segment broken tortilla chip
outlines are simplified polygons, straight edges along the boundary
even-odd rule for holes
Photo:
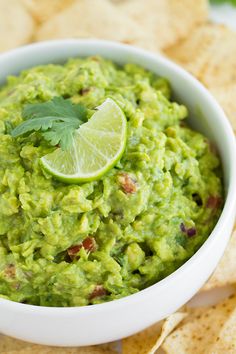
[[[210,24],[206,24],[195,29],[191,34],[191,36],[169,48],[164,53],[181,65],[199,79],[204,84],[208,87],[215,87],[225,85],[235,84],[236,76],[236,32],[232,31],[228,28],[222,25]]]
[[[154,354],[156,350],[160,347],[163,341],[186,316],[185,313],[178,312],[171,315],[165,320],[157,323],[143,331],[139,333],[127,338],[122,341],[122,354]]]
[[[219,353],[235,354],[236,352],[236,312],[235,307],[233,311],[231,314],[228,319],[224,324],[219,334],[215,343],[211,348],[211,352],[215,354]]]
[[[17,351],[25,349],[33,344],[23,341],[0,334],[0,353],[11,351]]]
[[[208,10],[209,2],[206,0],[200,0],[196,1],[192,0],[169,0],[170,10],[170,15],[171,25],[176,36],[175,38],[175,42],[182,38],[184,38],[191,35],[193,29],[198,27],[201,24],[206,22],[208,18],[209,11]]]
[[[68,347],[55,347],[39,345],[28,343],[4,336],[0,336],[0,352],[2,354],[118,354],[113,348],[114,347],[113,343],[109,344],[93,346],[81,347],[72,348]],[[1,345],[2,340],[5,346]]]
[[[51,1],[45,0],[20,0],[26,7],[33,16],[37,22],[41,23],[42,22],[47,20],[53,15],[54,15],[60,11],[61,11],[71,4],[72,4],[74,0],[49,0]]]
[[[198,0],[200,1],[191,0],[134,0],[126,1],[118,3],[118,8],[140,25],[144,32],[148,33],[149,41],[153,42],[155,47],[164,48],[174,44],[176,41],[189,35],[190,31],[192,31],[194,27],[205,21],[208,15],[208,4],[207,0]]]
[[[215,306],[212,306],[208,308],[198,308],[190,310],[190,314],[183,322],[165,341],[162,347],[167,354],[174,354],[178,353],[185,354],[205,354],[209,353],[213,354],[228,353],[236,353],[236,295],[234,295]],[[226,333],[229,327],[231,326],[229,334]]]
[[[32,18],[23,5],[17,0],[0,0],[0,34],[1,32],[0,41],[0,51],[8,50],[18,46],[29,42],[33,35],[34,30],[35,26],[34,22]]]
[[[204,286],[201,290],[202,291],[208,290],[219,287],[236,283],[236,231],[234,231],[229,242],[225,252],[222,258],[210,279],[209,280]]]
[[[37,348],[33,347],[29,347],[27,348],[22,350],[16,351],[18,350],[2,352],[4,353],[1,354],[117,354],[117,352],[112,351],[100,348],[101,347],[89,347],[71,348],[67,348],[49,347],[45,347]]]
[[[42,40],[55,38],[88,37],[98,38],[118,41],[150,48],[150,42],[142,29],[131,19],[124,14],[114,5],[107,0],[78,0],[64,11],[56,15],[42,25],[39,29],[36,35],[36,40]]]

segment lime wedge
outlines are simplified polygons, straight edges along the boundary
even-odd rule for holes
[[[127,120],[122,110],[112,99],[108,98],[97,109],[93,116],[75,132],[71,148],[65,151],[59,148],[52,153],[46,155],[41,158],[41,162],[45,170],[57,179],[67,183],[85,182],[99,179],[103,175],[113,167],[121,157],[125,149],[126,141]]]

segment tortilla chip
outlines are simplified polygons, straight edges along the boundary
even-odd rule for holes
[[[154,354],[155,352],[161,345],[164,340],[173,330],[187,315],[184,313],[177,313],[170,315],[165,321],[159,322],[155,324],[147,329],[137,334],[122,340],[122,354]]]
[[[17,339],[2,335],[0,335],[0,353],[7,351],[15,351],[22,350],[32,345],[31,343],[25,342]]]
[[[34,22],[30,15],[22,4],[17,0],[0,0],[0,34],[1,32],[0,41],[0,51],[5,51],[23,44],[28,43],[31,39],[33,35],[34,29]]]
[[[185,354],[205,354],[210,353],[214,354],[223,353],[235,353],[236,346],[236,295],[234,295],[217,305],[207,308],[198,308],[190,310],[190,315],[183,322],[165,341],[162,347],[167,354],[174,354],[178,353]],[[226,335],[226,331],[229,327],[231,324],[230,334],[232,336]],[[218,351],[221,346],[225,350]]]
[[[47,20],[53,15],[63,10],[67,7],[72,4],[74,0],[21,0],[21,1],[26,7],[33,16],[37,22],[41,23],[42,22]]]
[[[203,287],[200,291],[204,291],[219,287],[236,283],[236,232],[235,230],[231,237],[230,241],[222,258],[213,274],[209,280]]]
[[[137,24],[131,19],[124,14],[114,5],[107,0],[77,0],[73,5],[69,7],[64,11],[55,16],[41,26],[36,35],[36,40],[42,40],[56,38],[83,37],[91,37],[119,41],[148,47],[149,46],[147,37]]]
[[[234,83],[229,85],[220,87],[211,87],[209,88],[212,93],[218,101],[224,110],[226,115],[228,118],[235,133],[236,133],[236,99],[235,101],[236,93],[236,83]],[[230,274],[232,275],[234,274],[233,280],[234,278],[234,282],[236,282],[236,262],[235,260],[234,269],[234,273]],[[236,253],[236,245],[234,245],[234,250]],[[233,250],[232,252],[232,259],[233,257]]]
[[[234,308],[234,310],[227,321],[226,322],[220,332],[215,343],[212,347],[211,352],[214,353],[224,353],[231,354],[229,353],[235,354],[236,352],[236,311]]]
[[[12,353],[12,354],[16,353],[21,354],[25,353],[40,354],[69,354],[87,354],[85,353],[92,354],[118,354],[114,349],[114,344],[107,344],[99,346],[94,346],[75,348],[62,348],[46,346],[38,345],[19,340],[17,339],[2,335],[0,335],[0,353]]]
[[[198,27],[200,24],[205,23],[208,18],[208,0],[197,0],[199,1],[191,0],[170,0],[170,13],[171,25],[176,36],[175,41],[180,40],[178,39],[184,38],[190,35],[193,29]]]
[[[183,66],[194,75],[208,87],[214,87],[224,85],[229,85],[235,83],[236,75],[236,32],[230,30],[222,25],[206,24],[195,29],[188,38],[167,49],[165,52],[168,56]]]
[[[0,335],[0,353],[3,354],[5,353],[10,354],[29,354],[60,354],[117,354],[116,348],[116,343],[110,343],[96,346],[92,346],[75,348],[66,348],[46,346],[33,344],[3,335]]]
[[[134,21],[139,24],[144,31],[148,33],[149,37],[149,41],[152,41],[159,48],[164,47],[166,43],[172,43],[173,39],[173,32],[169,25],[169,5],[167,0],[158,0],[160,1],[152,0],[132,0],[120,3],[118,7],[123,13],[127,15]],[[160,28],[164,30],[160,32]]]
[[[112,351],[108,350],[98,347],[90,347],[70,348],[52,347],[48,347],[44,346],[46,347],[35,348],[37,347],[29,347],[25,349],[17,351],[18,350],[12,351],[8,351],[1,353],[4,354],[117,354],[117,352]]]
[[[197,1],[193,0],[135,0],[129,0],[131,1],[121,2],[118,7],[127,15],[139,24],[142,28],[149,36],[149,40],[155,44],[155,47],[164,48],[173,44],[178,40],[187,36],[194,27],[200,23],[204,22],[206,20],[208,13],[208,4],[207,0],[201,0]]]

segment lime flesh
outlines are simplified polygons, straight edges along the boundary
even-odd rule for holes
[[[64,151],[59,148],[53,152],[42,157],[41,161],[43,168],[57,179],[67,183],[76,183],[97,180],[107,172],[119,161],[123,154],[126,144],[127,119],[121,109],[112,99],[107,98],[97,109],[93,116],[75,132],[70,149]]]

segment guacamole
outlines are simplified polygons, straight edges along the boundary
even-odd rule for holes
[[[157,282],[172,273],[194,254],[208,237],[219,217],[223,202],[223,192],[220,163],[213,145],[204,136],[190,128],[184,120],[188,116],[187,107],[171,101],[169,82],[131,63],[121,67],[99,57],[70,59],[65,65],[44,65],[24,71],[17,77],[11,76],[0,90],[0,297],[23,303],[47,306],[81,306],[114,300],[137,292]],[[57,96],[69,99],[74,103],[81,103],[92,112],[109,96],[117,103],[126,115],[128,126],[128,136],[125,151],[120,161],[111,170],[98,180],[81,184],[65,184],[58,181],[42,169],[39,159],[53,149],[38,132],[15,139],[11,134],[12,130],[22,122],[22,110],[27,103],[47,102]]]

